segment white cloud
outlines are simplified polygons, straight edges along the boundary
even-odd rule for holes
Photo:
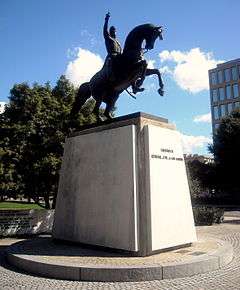
[[[208,75],[208,70],[215,67],[219,63],[224,61],[214,59],[212,53],[206,52],[201,51],[200,48],[194,48],[189,51],[185,52],[175,50],[171,51],[165,50],[159,54],[161,62],[169,61],[174,63],[173,69],[168,68],[173,76],[178,85],[183,89],[188,91],[192,93],[197,93],[203,90],[207,90],[209,86]]]
[[[103,61],[101,57],[100,56],[89,51],[81,48],[77,48],[78,50],[76,56],[76,58],[68,63],[67,68],[65,72],[66,77],[73,83],[76,87],[85,82],[89,81],[92,76],[99,70],[101,69],[103,65]]]
[[[0,114],[4,112],[5,108],[6,102],[0,102]]]
[[[211,123],[211,113],[206,113],[208,114],[199,115],[195,116],[193,121],[197,123],[203,122],[204,123]]]
[[[172,75],[172,73],[171,69],[167,66],[164,66],[160,68],[161,75],[162,74],[166,73]]]
[[[147,65],[148,63],[147,68],[152,69],[154,69],[155,60],[148,60],[147,63]]]
[[[212,143],[212,139],[205,136],[194,136],[181,134],[183,149],[184,153],[189,154],[195,153],[194,152],[194,150],[196,150],[200,148],[202,148],[210,143]]]

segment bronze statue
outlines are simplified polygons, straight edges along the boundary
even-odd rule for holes
[[[80,86],[70,114],[74,117],[80,110],[88,98],[93,97],[96,101],[95,106],[93,111],[96,115],[99,121],[101,120],[99,114],[99,109],[102,102],[106,102],[106,108],[104,114],[105,117],[112,118],[110,114],[120,94],[129,87],[132,86],[133,92],[135,94],[144,90],[141,86],[143,83],[146,76],[155,74],[158,76],[159,84],[158,93],[162,96],[164,95],[163,84],[160,73],[158,69],[151,69],[147,68],[147,63],[144,57],[144,50],[148,51],[154,48],[154,44],[158,36],[162,41],[162,27],[151,24],[145,24],[135,27],[128,35],[125,42],[123,52],[120,44],[116,38],[116,29],[112,26],[108,32],[108,21],[111,14],[107,13],[105,18],[105,22],[103,31],[108,54],[102,69],[93,76],[89,82],[84,83]],[[142,44],[145,39],[145,48],[142,48]]]

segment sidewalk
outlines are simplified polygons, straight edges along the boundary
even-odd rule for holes
[[[225,222],[223,224],[211,226],[197,227],[197,233],[205,236],[205,237],[221,239],[230,242],[234,249],[234,258],[232,262],[221,269],[211,272],[190,277],[169,280],[138,282],[118,282],[114,283],[106,282],[84,282],[50,279],[38,277],[22,272],[7,264],[4,258],[4,251],[8,245],[9,245],[19,240],[17,239],[4,239],[0,240],[0,290],[11,289],[140,289],[152,289],[150,290],[159,289],[168,290],[177,289],[188,290],[192,289],[199,290],[209,290],[213,289],[220,290],[236,290],[240,289],[240,212],[226,212]]]

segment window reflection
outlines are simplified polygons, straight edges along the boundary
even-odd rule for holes
[[[217,76],[216,72],[212,72],[214,73],[211,73],[211,84],[216,85],[217,83]]]
[[[233,109],[233,103],[228,103],[227,106],[228,110],[228,114],[232,114],[231,113]]]
[[[226,113],[225,105],[220,105],[220,116],[223,117],[227,114]]]
[[[213,109],[213,115],[215,120],[218,120],[219,119],[219,115],[218,106],[214,106]]]
[[[220,88],[219,89],[219,96],[220,100],[224,100],[225,98],[224,88],[222,87]]]
[[[231,80],[230,69],[225,69],[224,72],[225,81],[228,82]]]
[[[213,89],[212,92],[212,102],[217,102],[218,100],[218,94],[217,89]]]
[[[235,108],[240,108],[240,102],[235,102],[234,107]]]
[[[223,83],[223,72],[222,71],[218,71],[217,75],[218,73],[218,83]]]
[[[233,67],[231,68],[232,72],[232,78],[233,80],[237,80],[238,78],[238,76],[237,67]]]
[[[232,98],[231,91],[231,87],[232,86],[228,85],[226,87],[226,95],[227,99],[231,99]]]
[[[238,84],[234,84],[233,87],[233,97],[236,98],[239,96],[239,91]]]

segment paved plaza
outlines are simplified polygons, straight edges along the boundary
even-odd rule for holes
[[[198,234],[207,238],[215,238],[230,242],[234,249],[234,257],[231,263],[223,267],[222,269],[211,272],[190,277],[168,280],[156,280],[144,282],[106,282],[83,282],[62,280],[50,279],[35,276],[21,271],[7,264],[5,258],[5,251],[7,246],[20,240],[14,239],[4,239],[0,240],[0,289],[73,289],[165,289],[196,289],[200,290],[211,289],[232,289],[236,290],[240,289],[240,212],[229,212],[225,214],[225,223],[208,227],[198,227],[197,230]]]

